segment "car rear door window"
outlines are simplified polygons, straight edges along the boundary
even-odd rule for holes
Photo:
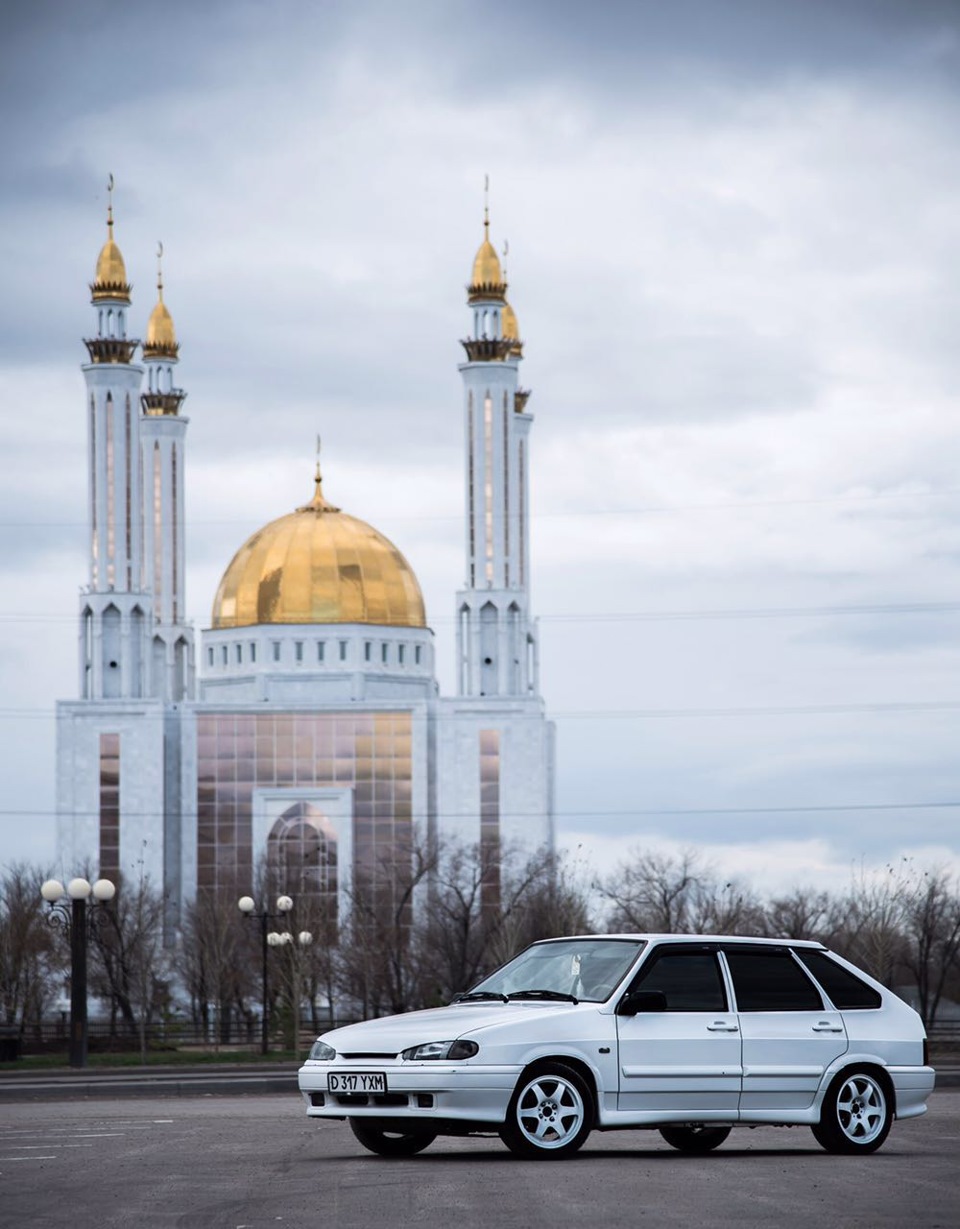
[[[739,1011],[819,1011],[824,1007],[820,993],[803,969],[786,949],[736,949],[732,947],[724,949],[731,972]]]
[[[662,992],[666,998],[668,1012],[722,1012],[727,1010],[726,996],[716,954],[709,951],[684,951],[677,949],[653,953],[644,965],[631,989]]]
[[[803,962],[826,992],[837,1010],[864,1009],[876,1009],[882,1006],[882,996],[873,988],[822,952],[808,949],[795,949],[796,956]]]

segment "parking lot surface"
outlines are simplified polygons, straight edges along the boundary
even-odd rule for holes
[[[442,1139],[414,1159],[382,1160],[361,1149],[346,1124],[308,1122],[296,1095],[139,1099],[24,1103],[0,1106],[0,1221],[9,1226],[166,1227],[253,1229],[334,1226],[338,1229],[452,1224],[458,1229],[577,1226],[777,1226],[912,1227],[954,1229],[960,1221],[960,1089],[936,1091],[926,1117],[896,1125],[881,1152],[869,1157],[842,1158],[821,1152],[807,1128],[737,1130],[717,1152],[705,1157],[681,1156],[651,1132],[593,1133],[581,1154],[562,1162],[522,1162],[511,1157],[497,1139]]]

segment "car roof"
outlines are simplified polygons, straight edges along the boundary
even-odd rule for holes
[[[544,943],[572,941],[615,940],[644,941],[651,944],[666,942],[681,944],[700,944],[707,943],[742,944],[754,946],[761,945],[775,947],[791,946],[825,950],[824,944],[814,940],[805,940],[783,937],[777,938],[715,934],[699,934],[656,932],[612,932],[599,934],[584,934],[555,937],[538,941]]]

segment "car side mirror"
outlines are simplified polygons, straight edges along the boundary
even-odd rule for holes
[[[617,1010],[617,1015],[632,1016],[643,1013],[658,1012],[664,1012],[668,1009],[666,995],[660,991],[637,990],[628,992],[621,1000]]]

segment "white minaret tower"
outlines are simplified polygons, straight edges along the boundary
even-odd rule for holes
[[[459,368],[463,378],[466,452],[466,587],[458,593],[458,691],[464,697],[522,698],[539,694],[536,629],[529,615],[528,575],[529,547],[528,438],[533,419],[525,410],[529,393],[518,386],[518,366],[523,356],[516,316],[506,298],[507,284],[499,259],[489,239],[489,208],[484,206],[484,238],[474,261],[467,301],[472,309],[472,335],[462,342],[468,358]]]
[[[146,390],[140,398],[143,415],[140,428],[144,503],[144,583],[152,592],[154,620],[152,631],[150,683],[152,696],[170,702],[193,698],[195,673],[193,630],[185,621],[184,461],[186,428],[190,420],[179,415],[186,393],[175,386],[174,371],[180,353],[172,317],[163,299],[162,260],[163,246],[158,244],[157,302],[149,319],[142,351],[146,374]]]
[[[90,544],[89,582],[81,597],[80,658],[80,695],[86,699],[137,699],[149,694],[149,643],[153,604],[144,586],[139,397],[142,369],[131,361],[139,341],[127,339],[130,290],[122,255],[113,237],[112,175],[108,187],[107,239],[99,255],[91,291],[96,321],[96,337],[85,341],[91,362],[83,366],[87,389]]]

